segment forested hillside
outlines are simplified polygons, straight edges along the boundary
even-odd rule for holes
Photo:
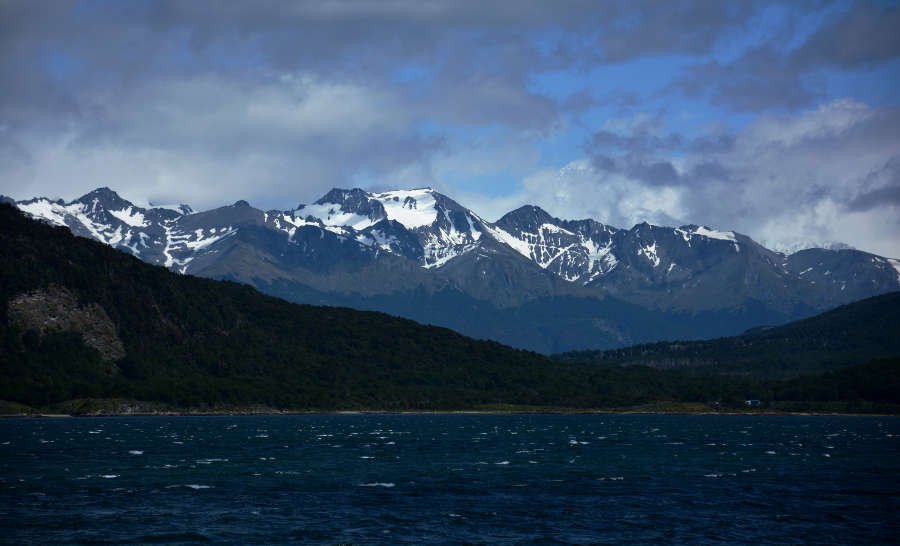
[[[772,328],[758,328],[739,336],[703,341],[684,341],[644,344],[616,350],[572,352],[559,355],[558,360],[565,362],[616,365],[639,365],[662,369],[687,368],[705,369],[710,372],[747,375],[762,378],[784,378],[817,373],[877,358],[895,357],[900,355],[900,292],[894,292],[845,305],[811,318]]]

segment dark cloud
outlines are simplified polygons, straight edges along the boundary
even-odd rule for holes
[[[27,124],[44,111],[51,118],[84,116],[85,96],[125,94],[149,79],[184,77],[200,72],[248,80],[263,78],[273,71],[310,71],[327,78],[358,81],[390,81],[395,68],[409,64],[427,67],[433,74],[433,82],[426,94],[435,94],[435,111],[463,124],[496,113],[499,121],[529,125],[553,123],[539,97],[528,89],[530,75],[543,70],[601,62],[618,62],[651,54],[704,53],[757,8],[750,2],[653,2],[566,0],[560,3],[532,0],[512,2],[391,0],[380,2],[281,1],[235,2],[162,0],[155,2],[49,2],[7,2],[0,4],[0,45],[5,53],[0,62],[0,77],[5,82],[0,116]],[[492,97],[513,100],[515,108],[475,108],[473,102],[490,102]],[[58,74],[64,64],[71,66],[64,78]]]
[[[788,20],[782,33],[763,44],[746,50],[735,59],[725,62],[714,60],[696,64],[687,68],[682,75],[671,84],[670,88],[692,96],[704,97],[716,104],[740,111],[756,112],[771,108],[796,109],[811,106],[825,97],[827,89],[826,79],[821,73],[822,69],[853,70],[869,68],[900,57],[900,8],[861,1],[852,4],[849,10],[820,27],[793,50],[786,49],[782,43],[790,40],[794,22]]]
[[[734,174],[729,169],[719,162],[712,160],[702,160],[691,167],[690,174],[690,179],[705,181],[703,180],[726,181],[734,180]]]
[[[591,93],[588,89],[582,89],[566,98],[562,105],[562,109],[565,111],[574,112],[583,112],[595,106],[600,103]]]
[[[598,57],[605,62],[620,62],[651,54],[705,54],[728,32],[742,26],[759,7],[754,2],[746,1],[725,2],[714,0],[688,1],[676,0],[663,3],[650,1],[615,3],[613,10],[606,6],[599,7],[608,13],[607,24],[600,27],[604,31],[597,39]]]
[[[900,9],[895,5],[878,5],[866,2],[861,2],[843,16],[820,28],[801,46],[789,55],[790,66],[797,70],[803,70],[813,66],[835,66],[846,69],[870,66],[874,63],[897,58],[900,54]]]
[[[707,183],[713,181],[730,180],[732,172],[708,155],[728,151],[734,146],[735,134],[706,135],[694,138],[678,133],[665,133],[660,130],[662,123],[661,118],[645,118],[621,130],[601,130],[594,133],[586,149],[595,169],[602,172],[622,175],[651,186],[676,186]],[[674,155],[690,155],[692,162],[691,166],[680,171],[668,158]]]
[[[714,160],[702,160],[681,172],[669,160],[634,155],[614,157],[602,154],[597,154],[591,157],[592,166],[598,172],[604,175],[616,174],[652,187],[673,186],[694,186],[717,182],[727,181],[733,179],[733,173],[723,165]]]
[[[886,163],[883,168],[874,171],[867,176],[862,185],[864,190],[845,205],[847,210],[855,212],[865,212],[875,208],[886,206],[900,207],[900,156],[895,156]]]
[[[689,143],[687,147],[689,151],[702,154],[711,153],[721,153],[729,151],[735,147],[736,137],[733,133],[721,133],[709,136],[705,135],[692,139]]]
[[[897,207],[900,203],[900,184],[881,188],[870,191],[859,196],[846,205],[848,210],[856,212],[864,212],[877,207],[888,206],[892,206]]]
[[[652,186],[665,185],[674,185],[680,183],[680,178],[678,173],[670,162],[666,161],[630,161],[627,166],[626,172],[631,177],[642,181]]]
[[[758,111],[773,107],[795,109],[810,105],[824,93],[820,87],[807,85],[806,75],[791,68],[782,54],[770,46],[749,50],[736,60],[729,63],[713,61],[691,67],[683,76],[674,82],[673,87],[689,95],[705,97],[716,104],[740,111]]]
[[[431,85],[423,92],[434,112],[452,122],[493,121],[531,128],[553,124],[557,113],[545,98],[529,89],[530,76],[539,71],[589,64],[619,62],[656,54],[707,55],[723,38],[746,27],[766,7],[756,2],[703,0],[666,2],[568,0],[560,3],[531,0],[514,2],[389,0],[382,2],[291,2],[287,1],[231,2],[161,0],[157,2],[47,2],[10,1],[0,4],[0,78],[5,82],[0,117],[16,126],[90,117],[96,101],[119,98],[149,80],[184,77],[202,73],[252,81],[280,71],[310,71],[322,77],[347,81],[392,83],[392,73],[398,66],[419,65],[432,72]],[[813,65],[857,66],[897,56],[897,10],[861,4],[815,33],[789,58],[765,48],[750,51],[731,63],[705,63],[694,67],[676,87],[687,93],[709,95],[718,103],[749,111],[769,104],[806,105],[817,96],[798,74]],[[575,96],[569,107],[590,105],[590,95]]]
[[[656,151],[676,150],[684,147],[685,137],[681,134],[671,133],[660,135],[650,131],[645,126],[629,134],[624,134],[607,130],[601,130],[594,133],[590,146],[595,149],[604,149],[609,148],[621,150],[631,154],[645,153]]]

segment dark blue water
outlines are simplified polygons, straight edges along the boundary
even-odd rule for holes
[[[621,543],[870,544],[900,541],[900,419],[875,417],[793,417],[602,415],[311,415],[297,416],[0,419],[0,541],[13,544],[229,543],[233,544],[348,543],[617,544]]]

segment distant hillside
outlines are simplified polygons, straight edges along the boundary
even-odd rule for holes
[[[558,356],[558,361],[597,364],[638,365],[662,369],[685,368],[713,368],[717,372],[746,374],[768,377],[787,377],[820,372],[873,359],[900,356],[900,292],[893,292],[839,307],[817,316],[772,328],[758,328],[739,336],[703,341],[660,342],[607,351],[570,352]]]

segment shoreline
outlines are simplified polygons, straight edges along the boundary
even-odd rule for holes
[[[695,416],[757,416],[762,417],[795,416],[899,417],[900,414],[882,413],[795,411],[756,411],[752,412],[728,411],[694,411],[635,409],[595,409],[536,408],[517,410],[492,410],[480,409],[458,410],[361,410],[247,411],[234,410],[188,411],[120,412],[71,413],[36,413],[0,414],[0,419],[57,419],[80,418],[163,417],[238,417],[251,416],[272,417],[276,416],[335,415],[361,416],[366,415],[672,415]]]

